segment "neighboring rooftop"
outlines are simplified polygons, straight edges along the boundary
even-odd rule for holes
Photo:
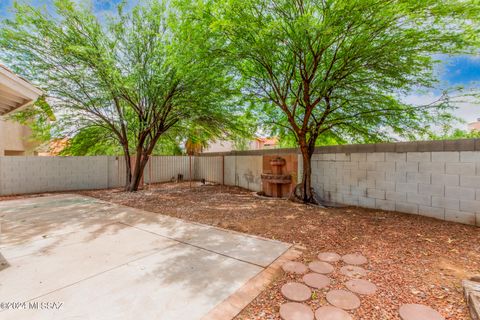
[[[471,131],[475,130],[480,131],[480,118],[477,118],[477,121],[473,122],[468,124],[468,129]]]
[[[274,149],[278,147],[278,137],[256,137],[248,142],[246,150],[255,150]],[[235,151],[235,146],[233,141],[223,140],[218,140],[216,141],[210,142],[208,146],[202,151],[203,153],[222,152],[226,152]]]
[[[43,92],[39,89],[23,78],[14,73],[4,65],[0,64],[0,116],[6,115],[16,110],[20,109],[33,103]]]

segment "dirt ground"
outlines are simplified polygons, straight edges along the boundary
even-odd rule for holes
[[[402,303],[420,303],[429,305],[451,320],[469,319],[467,308],[462,295],[461,280],[480,273],[480,228],[413,215],[352,207],[324,209],[290,202],[285,200],[261,199],[248,190],[232,187],[194,184],[191,189],[188,183],[170,183],[157,185],[135,193],[127,193],[117,190],[84,191],[79,193],[109,201],[171,216],[296,244],[303,249],[302,261],[307,263],[313,260],[319,252],[332,251],[342,254],[360,252],[370,260],[366,268],[370,271],[367,278],[379,287],[375,295],[361,297],[361,307],[354,312],[354,319],[372,320],[399,319],[398,308]],[[285,300],[280,293],[281,285],[296,277],[282,274],[238,316],[236,320],[279,319],[278,309]],[[315,298],[310,303],[314,309],[325,304],[325,291],[314,292]],[[333,287],[341,288],[346,280],[337,270],[332,275]]]

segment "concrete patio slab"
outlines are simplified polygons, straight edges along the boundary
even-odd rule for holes
[[[252,236],[247,237],[243,234],[233,232],[209,226],[199,224],[187,223],[178,219],[163,216],[157,218],[157,223],[139,223],[127,224],[137,228],[171,239],[173,239],[196,246],[243,261],[265,267],[272,263],[275,258],[282,254],[286,248],[282,246],[272,245],[272,241]],[[228,237],[225,236],[228,232]]]
[[[52,196],[0,202],[1,241],[0,250],[10,266],[0,272],[0,301],[4,303],[12,302],[18,305],[3,305],[0,315],[2,319],[200,319],[230,319],[256,295],[271,277],[273,266],[280,267],[279,262],[287,256],[288,244],[188,222],[136,209],[125,207],[78,195],[57,195]]]
[[[15,258],[8,258],[13,250],[6,250],[4,256],[11,266],[0,273],[1,280],[0,293],[1,302],[10,300],[17,301],[30,300],[82,280],[113,269],[118,266],[146,257],[164,248],[178,244],[178,242],[163,238],[131,228],[124,228],[112,234],[103,234],[98,237],[92,234],[86,235],[84,241],[58,247],[44,248],[36,253]],[[8,288],[16,288],[12,293]],[[4,295],[4,289],[8,290]],[[35,242],[32,247],[36,246]]]
[[[116,223],[115,216],[119,213],[117,208],[114,215],[109,209],[116,207],[113,205],[93,198],[62,194],[58,195],[23,199],[6,201],[0,201],[0,222],[2,227],[0,237],[0,248],[7,246],[22,244],[29,244],[35,241],[66,234],[80,230],[87,230],[93,232],[102,231],[108,223]]]

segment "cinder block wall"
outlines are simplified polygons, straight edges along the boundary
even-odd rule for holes
[[[97,189],[109,187],[109,161],[107,156],[83,157],[30,157],[0,157],[0,195],[20,194],[40,192],[62,191],[86,189]]]
[[[341,153],[325,153],[315,154],[312,159],[312,183],[318,195],[326,200],[351,205],[416,214],[451,221],[480,226],[480,151],[414,151],[410,152],[363,152]],[[301,159],[299,159],[300,170],[301,175]]]
[[[152,183],[167,182],[178,178],[178,175],[183,175],[184,180],[190,180],[190,165],[192,169],[192,177],[193,179],[195,161],[194,157],[191,158],[183,156],[152,156],[146,166],[144,172],[144,183]],[[122,173],[124,173],[126,169],[122,168]],[[122,164],[126,163],[122,160]]]
[[[126,178],[125,167],[125,161],[123,157],[107,156],[63,157],[0,157],[0,195],[5,195],[35,193],[59,191],[95,189],[113,188],[124,186]],[[188,157],[178,156],[156,156],[151,158],[144,171],[144,182],[149,183],[164,182],[169,181],[173,178],[177,178],[178,174],[183,174],[185,180],[189,179],[190,162]],[[192,158],[192,175],[194,163]]]
[[[394,143],[319,147],[312,159],[312,183],[317,193],[324,199],[344,204],[417,214],[452,221],[480,226],[480,139],[466,139],[462,140]],[[99,156],[95,157],[0,157],[0,195],[19,194],[41,192],[120,187],[125,181],[125,163],[122,157]],[[243,187],[253,191],[260,191],[262,187],[263,155],[299,154],[297,149],[276,149],[272,150],[250,151],[210,154],[206,157],[192,157],[193,179],[204,179],[220,183],[223,177],[225,184]],[[189,180],[190,162],[189,157],[152,157],[144,175],[145,183],[168,181],[180,173]],[[299,155],[299,178],[302,170],[302,161]]]
[[[480,139],[459,139],[461,140],[424,141],[317,147],[312,159],[312,183],[317,194],[324,199],[343,204],[415,214],[451,221],[480,226]],[[244,156],[256,157],[266,155],[299,154],[298,149],[271,149],[267,150],[244,151],[215,154],[227,157]],[[300,155],[298,173],[300,180],[302,172],[302,160]],[[227,167],[234,166],[226,160]]]
[[[262,185],[261,176],[263,169],[263,155],[231,155],[225,157],[224,163],[225,185],[238,186],[257,192],[262,190]]]
[[[441,219],[469,224],[480,224],[480,152],[464,151],[466,152],[416,152],[394,153],[385,152],[371,153],[356,153],[314,154],[312,161],[312,183],[316,191],[323,199],[345,204],[424,215]]]
[[[224,182],[223,177],[223,167],[224,169],[223,157],[219,156],[214,156],[212,157],[195,157],[194,175],[194,179],[198,181],[204,179],[209,182],[220,183],[220,184]]]

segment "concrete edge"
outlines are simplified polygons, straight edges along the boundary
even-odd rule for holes
[[[219,230],[233,234],[249,237],[264,241],[273,242],[286,245],[291,247],[291,244],[285,242],[256,235],[242,232],[223,228],[194,221],[191,221],[175,217],[160,213],[149,211],[142,209],[112,202],[107,201],[97,198],[89,196],[78,194],[72,193],[71,195],[75,195],[80,197],[91,198],[103,203],[115,205],[119,207],[123,207],[125,208],[138,210],[149,214],[160,215],[179,221],[209,228]]]
[[[13,204],[24,201],[29,199],[48,198],[56,198],[60,199],[73,195],[80,195],[75,193],[70,193],[72,191],[68,191],[69,193],[66,193],[62,191],[57,191],[59,192],[41,192],[24,194],[6,195],[0,195],[0,205],[2,205],[6,203],[13,203]],[[12,199],[8,199],[8,197],[19,197]],[[80,191],[89,191],[87,190],[77,190]],[[6,198],[7,199],[2,199],[2,198]]]
[[[211,311],[201,318],[201,320],[231,320],[246,308],[261,292],[265,290],[267,286],[276,276],[284,263],[288,261],[293,260],[301,256],[301,252],[296,247],[292,246],[266,268],[248,281],[239,289],[222,302],[213,308]]]

